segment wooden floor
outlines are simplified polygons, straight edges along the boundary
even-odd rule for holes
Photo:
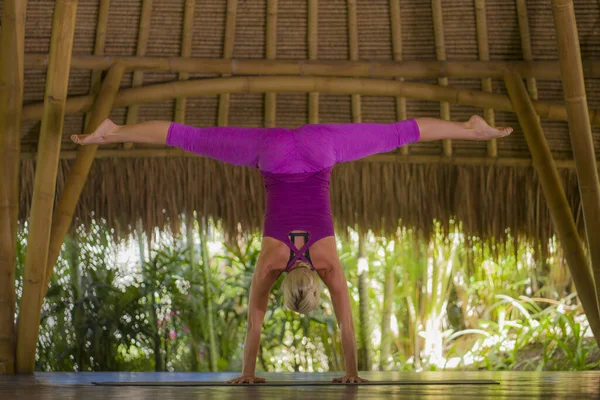
[[[336,385],[312,386],[306,383],[329,381],[337,375],[332,373],[280,374],[260,374],[270,382],[287,382],[290,386],[192,386],[154,386],[150,387],[128,386],[98,386],[91,382],[134,382],[162,382],[166,384],[180,382],[220,382],[237,376],[231,373],[39,373],[32,376],[0,376],[0,400],[17,399],[82,399],[86,400],[123,399],[131,400],[154,399],[168,400],[173,399],[300,399],[304,400],[321,399],[369,399],[390,398],[413,399],[482,399],[486,398],[527,399],[545,399],[554,398],[577,399],[581,398],[600,399],[600,371],[586,372],[516,372],[466,372],[382,373],[378,372],[364,373],[364,377],[373,381],[396,381],[398,385],[341,386]],[[456,384],[457,380],[478,381],[477,384]],[[303,386],[292,386],[299,382],[304,382]],[[445,380],[449,384],[439,384]]]

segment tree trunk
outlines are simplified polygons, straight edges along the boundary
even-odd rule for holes
[[[207,314],[206,318],[208,326],[209,352],[208,351],[210,369],[213,373],[217,371],[217,351],[215,337],[214,320],[212,302],[211,284],[209,259],[207,241],[207,224],[205,219],[203,217],[200,229],[200,239],[202,255],[202,265],[203,281],[205,292],[205,309],[207,310]]]
[[[72,322],[74,330],[74,336],[76,351],[75,361],[77,361],[78,371],[85,371],[86,360],[84,356],[85,354],[86,331],[85,324],[85,309],[82,301],[83,299],[84,286],[82,280],[79,257],[80,249],[77,239],[69,235],[66,238],[65,243],[67,254],[67,259],[69,266],[73,296],[73,301]]]
[[[373,353],[371,339],[371,333],[369,317],[368,280],[368,267],[365,248],[365,237],[361,236],[359,240],[359,252],[358,256],[359,260],[359,280],[358,284],[359,290],[359,313],[360,333],[359,370],[370,371],[372,368]],[[364,271],[361,271],[361,266],[363,262],[365,266]]]
[[[380,367],[381,372],[389,369],[391,350],[391,344],[393,339],[393,335],[391,329],[391,322],[393,301],[394,297],[395,281],[395,264],[391,262],[386,263],[383,305],[381,333],[382,331],[381,344]]]
[[[158,322],[158,318],[156,313],[155,290],[155,271],[150,271],[148,263],[146,259],[146,253],[145,244],[142,236],[143,234],[143,230],[140,222],[138,225],[138,243],[140,256],[140,260],[142,265],[143,281],[145,282],[147,290],[148,290],[147,297],[150,307],[149,314],[152,331],[155,366],[155,371],[160,372],[164,370],[161,354],[162,353],[161,344],[160,328]]]
[[[194,240],[194,219],[191,215],[186,214],[185,218],[186,226],[186,238],[190,261],[190,272],[191,280],[195,285],[197,281],[197,274],[198,262]],[[190,331],[191,355],[191,370],[198,373],[200,364],[198,347],[191,327],[189,327]]]

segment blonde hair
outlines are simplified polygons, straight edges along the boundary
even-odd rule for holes
[[[297,261],[284,279],[283,284],[284,307],[301,314],[308,314],[316,309],[319,304],[321,291],[321,286],[319,277],[316,272],[311,270],[310,264],[302,261]]]

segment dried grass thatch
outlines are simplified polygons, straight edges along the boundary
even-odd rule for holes
[[[340,233],[348,226],[393,235],[398,228],[398,222],[427,234],[431,233],[433,220],[437,218],[446,228],[450,219],[455,216],[462,222],[466,234],[499,241],[506,237],[508,227],[513,236],[534,238],[541,243],[547,243],[554,231],[549,212],[536,175],[531,167],[514,167],[459,166],[442,164],[420,165],[388,163],[358,162],[336,166],[332,178],[331,199],[334,218]],[[222,222],[224,229],[230,234],[238,234],[238,222],[245,231],[259,231],[262,227],[265,200],[261,176],[257,170],[227,165],[209,159],[190,157],[155,159],[151,158],[105,159],[97,160],[76,210],[75,219],[80,224],[88,224],[92,218],[104,218],[119,236],[131,232],[140,219],[145,230],[150,231],[155,227],[168,229],[181,226],[182,215],[193,210]],[[21,218],[25,220],[30,202],[35,162],[28,160],[22,164]],[[574,215],[579,216],[580,199],[575,171],[571,169],[560,169],[561,178]],[[71,161],[60,161],[58,192],[62,191]]]

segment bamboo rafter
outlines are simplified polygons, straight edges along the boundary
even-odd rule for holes
[[[277,42],[277,24],[278,4],[278,0],[267,0],[267,11],[266,34],[265,55],[267,60],[273,60],[276,58]],[[264,115],[264,126],[269,128],[271,127],[275,127],[276,121],[276,97],[275,93],[269,92],[264,95],[265,106]]]
[[[218,59],[167,57],[73,56],[72,69],[108,69],[114,62],[124,64],[127,70],[133,70],[238,75],[288,75],[391,78],[401,77],[410,78],[437,78],[443,76],[450,78],[501,78],[508,69],[514,70],[522,76],[550,80],[561,80],[559,62],[515,62],[451,61],[447,62],[433,61],[362,61],[278,60]],[[48,67],[48,54],[25,54],[25,68]],[[587,60],[583,62],[584,74],[585,78],[600,78],[600,61]]]
[[[110,4],[110,0],[101,0],[98,9],[98,17],[96,29],[96,33],[94,47],[94,56],[103,56],[105,51],[105,47]],[[92,71],[89,95],[93,95],[97,94],[100,88],[103,69],[95,69]],[[85,125],[89,124],[90,113],[86,113]]]
[[[398,0],[390,0],[390,8],[391,28],[393,52],[393,60],[398,62],[403,60],[402,35],[400,1]],[[406,98],[402,97],[396,97],[396,117],[399,122],[407,119]],[[402,155],[408,155],[410,146],[406,145],[401,147],[400,151]],[[401,81],[403,81],[403,78],[395,78]]]
[[[446,61],[446,54],[444,30],[443,15],[441,0],[432,0],[432,13],[435,39],[436,57],[438,61]],[[450,114],[450,104],[444,101],[440,103],[440,119],[448,121],[451,119]],[[443,154],[446,156],[451,156],[453,151],[451,139],[444,139],[442,144],[443,146]],[[437,80],[440,86],[448,86],[448,77],[441,77]]]
[[[475,0],[477,35],[479,59],[483,61],[490,61],[489,51],[487,21],[486,0]],[[495,114],[493,109],[487,108],[484,111],[484,117],[487,123],[491,126],[495,126]],[[495,138],[487,143],[487,152],[488,156],[493,157],[497,156],[497,142]],[[482,90],[490,93],[493,91],[492,80],[491,78],[482,78]]]
[[[533,61],[533,54],[531,42],[527,4],[526,0],[516,0],[517,4],[517,11],[521,41],[523,60],[529,62]],[[538,92],[535,77],[527,77],[527,85],[530,96],[534,100],[538,100]]]
[[[533,162],[531,158],[518,157],[456,156],[447,157],[443,155],[419,155],[411,154],[406,156],[397,154],[380,154],[367,157],[355,162],[382,163],[415,164],[442,164],[472,166],[525,167],[533,167]],[[97,149],[95,156],[96,159],[113,158],[155,158],[178,157],[200,157],[197,155],[177,148],[163,147],[154,147],[150,148],[136,148],[127,150],[121,149]],[[564,160],[556,160],[555,163],[558,169],[575,169],[575,162],[572,158]],[[64,160],[71,160],[76,158],[77,154],[77,150],[62,150],[60,158]],[[36,159],[37,155],[36,151],[25,149],[21,153],[21,160],[32,160]]]
[[[38,166],[36,170],[32,204],[29,225],[23,282],[23,294],[21,299],[17,330],[17,362],[16,369],[18,373],[33,373],[35,365],[35,356],[39,330],[41,307],[44,291],[43,287],[47,258],[57,173],[67,94],[77,6],[77,0],[56,0],[50,48],[50,59],[47,76],[42,122],[40,132]]]
[[[25,20],[27,2],[18,0],[4,1],[4,9],[2,15],[0,39],[0,125],[2,129],[0,133],[0,298],[0,373],[15,373],[15,341],[14,318],[16,306],[15,269],[19,205],[19,171],[21,114],[23,99],[24,73],[23,62],[24,54]]]
[[[308,0],[308,56],[309,60],[316,60],[318,57],[318,0]],[[308,105],[309,109],[309,124],[315,124],[319,123],[319,93],[315,92],[311,92],[309,95]]]
[[[181,56],[187,58],[191,56],[193,33],[193,27],[195,8],[195,0],[186,0],[185,4],[183,28],[182,33]],[[187,103],[187,98],[176,98],[174,121],[178,123],[185,124],[185,119]],[[189,79],[189,73],[181,72],[178,78],[181,82]]]
[[[53,219],[49,244],[48,257],[43,288],[46,293],[54,268],[60,254],[61,248],[71,223],[74,212],[96,154],[97,145],[79,147],[75,161],[72,166],[64,190],[56,208]],[[114,100],[120,86],[124,72],[124,66],[116,64],[109,71],[95,100],[90,119],[86,127],[85,134],[91,134],[109,115],[113,107]]]
[[[358,33],[357,10],[356,0],[347,0],[348,14],[348,26],[349,48],[349,57],[351,61],[357,61],[359,57],[358,44]],[[362,122],[361,103],[361,98],[360,94],[352,94],[351,100],[352,108],[352,122],[357,123]]]
[[[143,0],[139,26],[137,45],[136,52],[136,56],[144,56],[146,52],[149,38],[152,14],[153,0]],[[129,125],[137,123],[139,111],[139,107],[136,103],[129,106],[127,111],[126,124]],[[133,72],[132,83],[132,87],[140,87],[143,83],[144,75],[142,71],[137,70]],[[123,148],[128,149],[133,148],[133,143],[124,143]]]
[[[227,0],[226,23],[224,35],[223,54],[223,59],[231,59],[233,56],[233,51],[235,39],[238,0]],[[229,93],[224,93],[219,96],[218,115],[218,126],[227,126],[229,120],[230,98]],[[221,72],[223,77],[229,77],[233,72],[225,72],[227,71]]]
[[[600,339],[600,316],[593,275],[576,227],[565,193],[561,184],[559,175],[539,120],[536,116],[533,103],[519,74],[507,72],[505,79],[507,89],[522,128],[538,174],[540,179],[550,212],[568,263],[570,271],[582,304],[590,323],[591,328],[597,341]]]
[[[581,62],[581,54],[573,0],[552,0],[553,12],[557,34],[557,40],[563,80],[563,88],[568,117],[569,130],[579,183],[579,189],[581,195],[588,247],[593,269],[593,274],[596,287],[596,294],[600,300],[600,228],[600,185],[589,114],[586,91]],[[600,332],[595,332],[596,339],[600,344]]]
[[[192,80],[184,82],[173,82],[121,90],[115,101],[115,107],[122,107],[134,104],[143,104],[157,102],[178,97],[203,96],[217,95],[221,93],[304,92],[313,92],[386,96],[403,96],[407,98],[432,101],[445,101],[454,104],[494,108],[501,111],[513,111],[510,100],[507,96],[434,85],[372,79],[312,77],[289,77],[241,77]],[[535,101],[534,106],[539,116],[552,120],[567,121],[567,116],[565,105],[539,101]],[[77,96],[67,100],[66,113],[86,112],[92,105],[94,96]],[[23,120],[39,120],[42,113],[42,104],[34,103],[23,107]],[[600,111],[590,110],[590,119],[593,125],[600,125]]]

